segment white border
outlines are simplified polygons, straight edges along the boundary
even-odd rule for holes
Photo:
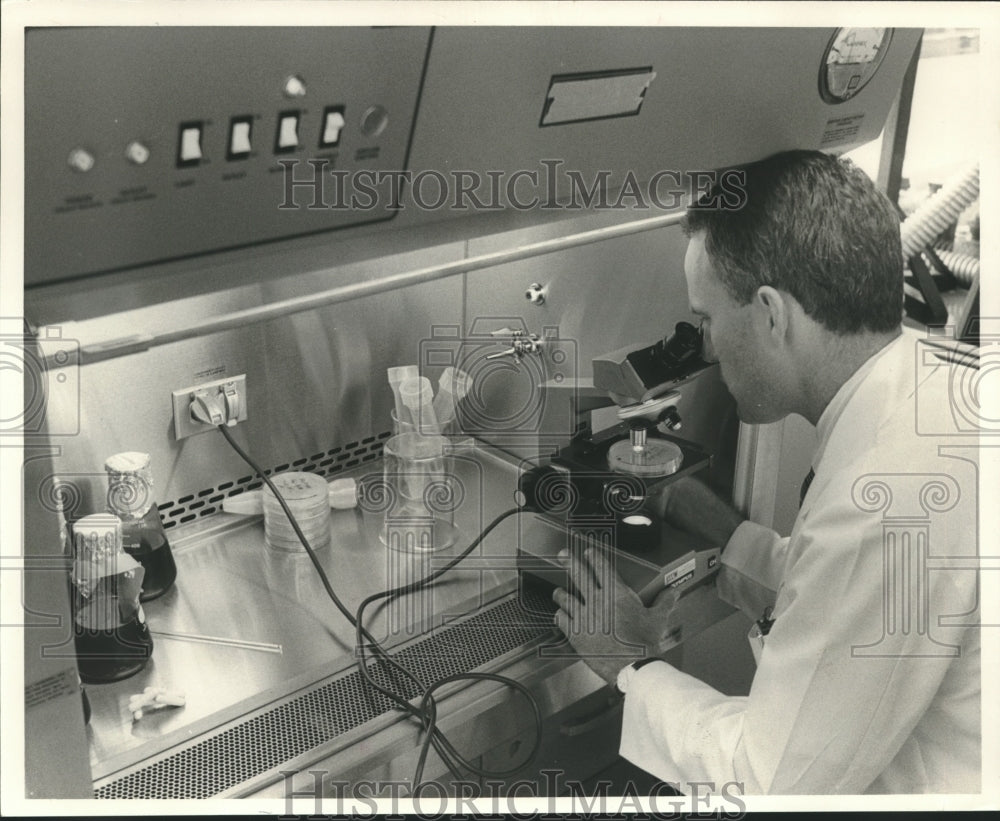
[[[879,25],[930,27],[971,26],[981,28],[983,155],[981,204],[985,227],[982,248],[982,269],[994,275],[983,287],[983,316],[1000,317],[996,280],[1000,273],[1000,237],[996,236],[1000,132],[1000,6],[996,3],[831,3],[491,2],[336,2],[332,0],[250,2],[191,0],[172,2],[71,2],[8,0],[2,3],[0,147],[0,318],[23,314],[21,286],[23,221],[23,30],[29,26],[74,25],[459,25],[716,25],[734,26]],[[231,801],[187,802],[165,801],[98,802],[24,801],[15,797],[23,795],[23,716],[16,707],[24,702],[20,635],[9,629],[0,631],[2,670],[2,787],[3,814],[106,815],[150,813],[188,814],[283,813],[283,802]],[[999,629],[984,634],[984,681],[983,700],[985,780],[981,797],[939,796],[927,798],[901,796],[748,798],[750,810],[851,809],[855,810],[997,808],[1000,791],[1000,752],[995,731],[1000,725],[996,670]],[[0,487],[5,488],[0,529],[0,555],[9,555],[20,542],[20,513],[10,489],[20,486],[20,452],[5,445],[0,448]],[[990,452],[983,460],[983,534],[987,539],[1000,531],[997,506],[986,504],[1000,484],[1000,460]],[[2,573],[0,580],[8,594],[0,597],[0,623],[18,622],[20,597],[12,573]],[[565,800],[519,801],[507,810],[571,811]],[[1,418],[13,418],[19,407],[19,392],[5,375]],[[313,803],[307,800],[294,805],[298,812],[313,813]],[[997,586],[989,573],[983,575],[989,591]],[[609,811],[640,809],[610,803]],[[996,384],[984,386],[994,395],[985,401],[995,402]],[[987,599],[995,612],[997,598]]]

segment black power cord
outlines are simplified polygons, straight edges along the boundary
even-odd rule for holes
[[[414,790],[420,782],[429,745],[433,743],[437,751],[453,773],[452,763],[458,764],[474,774],[488,778],[502,778],[514,774],[535,758],[540,745],[542,719],[536,700],[526,687],[513,679],[495,674],[469,672],[457,674],[440,679],[427,686],[415,677],[410,676],[424,691],[418,713],[425,722],[426,733],[414,778]],[[535,741],[525,761],[509,770],[499,771],[489,771],[479,768],[460,756],[451,744],[436,728],[436,703],[433,698],[433,692],[440,687],[461,680],[492,680],[518,690],[524,695],[533,711],[536,729]],[[389,590],[370,595],[359,606],[355,622],[357,646],[361,656],[360,664],[365,665],[365,649],[363,627],[363,614],[369,605],[381,599],[392,601],[401,596],[418,590],[430,584],[452,569],[462,561],[503,521],[511,516],[525,512],[529,508],[513,508],[501,514],[488,524],[469,546],[436,571],[417,581]],[[380,654],[386,653],[377,642],[373,642],[373,649]]]
[[[336,594],[319,560],[284,499],[264,470],[241,448],[225,425],[218,425],[220,432],[240,457],[258,474],[274,495],[311,560],[327,594],[341,613],[355,629],[359,672],[370,687],[387,697],[391,702],[422,724],[425,731],[410,793],[415,793],[421,782],[429,748],[433,746],[456,780],[462,780],[460,767],[480,777],[500,779],[515,774],[533,761],[541,745],[542,717],[536,700],[526,686],[512,679],[492,673],[470,672],[447,676],[428,685],[394,658],[363,625],[364,612],[370,604],[385,598],[388,602],[421,589],[432,583],[460,563],[503,521],[513,515],[531,511],[525,507],[507,510],[490,522],[468,547],[438,570],[417,581],[368,596],[359,606],[356,614],[352,614]],[[533,712],[535,728],[535,740],[524,762],[507,770],[491,771],[480,768],[461,756],[437,725],[437,704],[434,691],[455,681],[492,680],[519,691],[527,700]],[[376,681],[370,672],[366,648],[392,670],[415,683],[422,693],[419,705]]]

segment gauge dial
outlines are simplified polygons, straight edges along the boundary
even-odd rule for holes
[[[888,49],[892,32],[890,28],[840,28],[834,34],[825,51],[820,70],[820,94],[827,103],[838,103],[851,99],[860,92],[876,73]]]

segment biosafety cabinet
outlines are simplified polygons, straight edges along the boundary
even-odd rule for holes
[[[108,27],[27,29],[25,36],[25,324],[6,332],[24,356],[25,741],[27,794],[33,797],[152,798],[283,797],[291,790],[329,794],[333,782],[483,779],[534,781],[541,796],[615,767],[621,705],[553,629],[550,593],[519,562],[523,546],[548,539],[604,539],[600,520],[581,536],[523,509],[487,525],[541,491],[523,478],[572,440],[619,425],[594,360],[670,338],[688,314],[679,217],[690,198],[725,168],[793,147],[845,151],[879,136],[919,40],[919,30],[818,28]],[[81,579],[72,562],[83,518],[108,512],[120,453],[145,457],[136,468],[177,570],[169,589],[141,606],[152,649],[141,668],[122,680],[85,684],[85,718],[74,635]],[[741,427],[715,367],[670,376],[680,472],[699,472],[752,516],[767,519],[775,491],[755,458],[764,431]],[[741,622],[713,600],[710,567],[693,563],[674,579],[702,578],[671,658],[730,693],[746,688],[751,669]],[[437,399],[448,384],[456,412],[430,474],[392,474],[393,442],[413,407],[436,407],[429,394],[398,406],[388,373],[408,365],[428,379]],[[261,475],[309,474],[329,496],[302,526],[318,537],[315,562],[275,525]],[[386,495],[428,478],[439,483],[420,503],[434,506],[433,527],[394,541]],[[357,655],[358,633],[347,618],[371,594],[409,584],[408,592],[370,605],[363,624],[397,662]],[[374,685],[417,707],[428,687],[451,676],[434,694],[438,734],[425,754],[424,721]],[[325,588],[317,564],[344,606],[339,610]],[[258,466],[244,462],[218,425]]]

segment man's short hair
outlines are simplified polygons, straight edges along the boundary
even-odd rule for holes
[[[903,271],[899,218],[893,206],[864,173],[850,162],[816,151],[790,151],[735,169],[744,197],[739,197],[742,207],[732,208],[734,179],[731,172],[687,210],[684,229],[691,235],[704,232],[706,249],[716,273],[733,298],[746,305],[760,286],[769,285],[795,296],[807,314],[833,332],[888,331],[898,328],[902,317]]]

